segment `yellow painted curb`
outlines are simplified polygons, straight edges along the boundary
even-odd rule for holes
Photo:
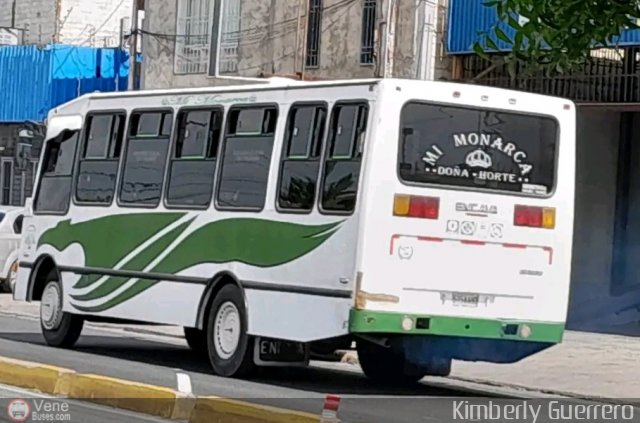
[[[53,395],[66,395],[66,384],[71,376],[75,374],[74,370],[8,358],[0,357],[0,383],[13,386],[29,389],[36,390],[43,393]]]
[[[177,391],[167,388],[91,374],[76,374],[71,377],[69,391],[67,397],[73,399],[83,400],[127,410],[167,418],[187,419],[191,411],[188,406],[190,401]]]
[[[93,374],[81,374],[69,369],[8,358],[0,357],[0,383],[13,386],[39,391],[46,394],[99,404],[174,420],[183,420],[195,423],[317,423],[321,420],[318,415],[223,398],[210,396],[197,398],[172,389]]]
[[[189,423],[318,423],[320,420],[319,415],[278,408],[223,398],[215,397],[199,397],[196,401]]]

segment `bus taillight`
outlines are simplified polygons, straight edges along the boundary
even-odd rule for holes
[[[516,204],[514,214],[514,225],[519,226],[551,229],[555,229],[555,208],[547,208],[517,205]]]
[[[419,218],[432,219],[438,219],[439,215],[439,198],[396,194],[394,200],[394,215],[398,216]]]

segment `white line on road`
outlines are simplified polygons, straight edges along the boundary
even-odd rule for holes
[[[187,374],[182,372],[178,372],[176,373],[177,381],[177,387],[179,392],[189,395],[193,393],[192,386],[190,376]]]

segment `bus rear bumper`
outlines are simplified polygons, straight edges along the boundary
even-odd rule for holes
[[[406,358],[415,364],[434,359],[453,359],[467,361],[479,361],[497,363],[513,363],[561,342],[565,323],[555,323],[535,322],[495,319],[479,319],[445,316],[412,315],[406,314],[359,310],[351,309],[350,330],[352,334],[387,337],[392,348],[401,348]]]

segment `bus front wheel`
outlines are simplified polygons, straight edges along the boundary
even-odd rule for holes
[[[40,302],[40,322],[43,335],[47,344],[51,346],[67,348],[73,346],[79,338],[84,324],[84,320],[81,316],[75,315],[62,311],[63,297],[63,290],[59,275],[56,269],[52,269],[47,276],[44,283],[45,285]]]
[[[361,339],[357,341],[358,359],[363,372],[369,378],[377,382],[392,384],[415,384],[427,374],[420,369],[408,363],[402,353],[386,347]]]
[[[247,333],[248,324],[244,298],[239,288],[233,284],[228,284],[223,287],[215,297],[209,311],[207,329],[207,348],[210,361],[215,373],[224,377],[246,377],[254,370],[255,366],[253,359],[253,339]]]

